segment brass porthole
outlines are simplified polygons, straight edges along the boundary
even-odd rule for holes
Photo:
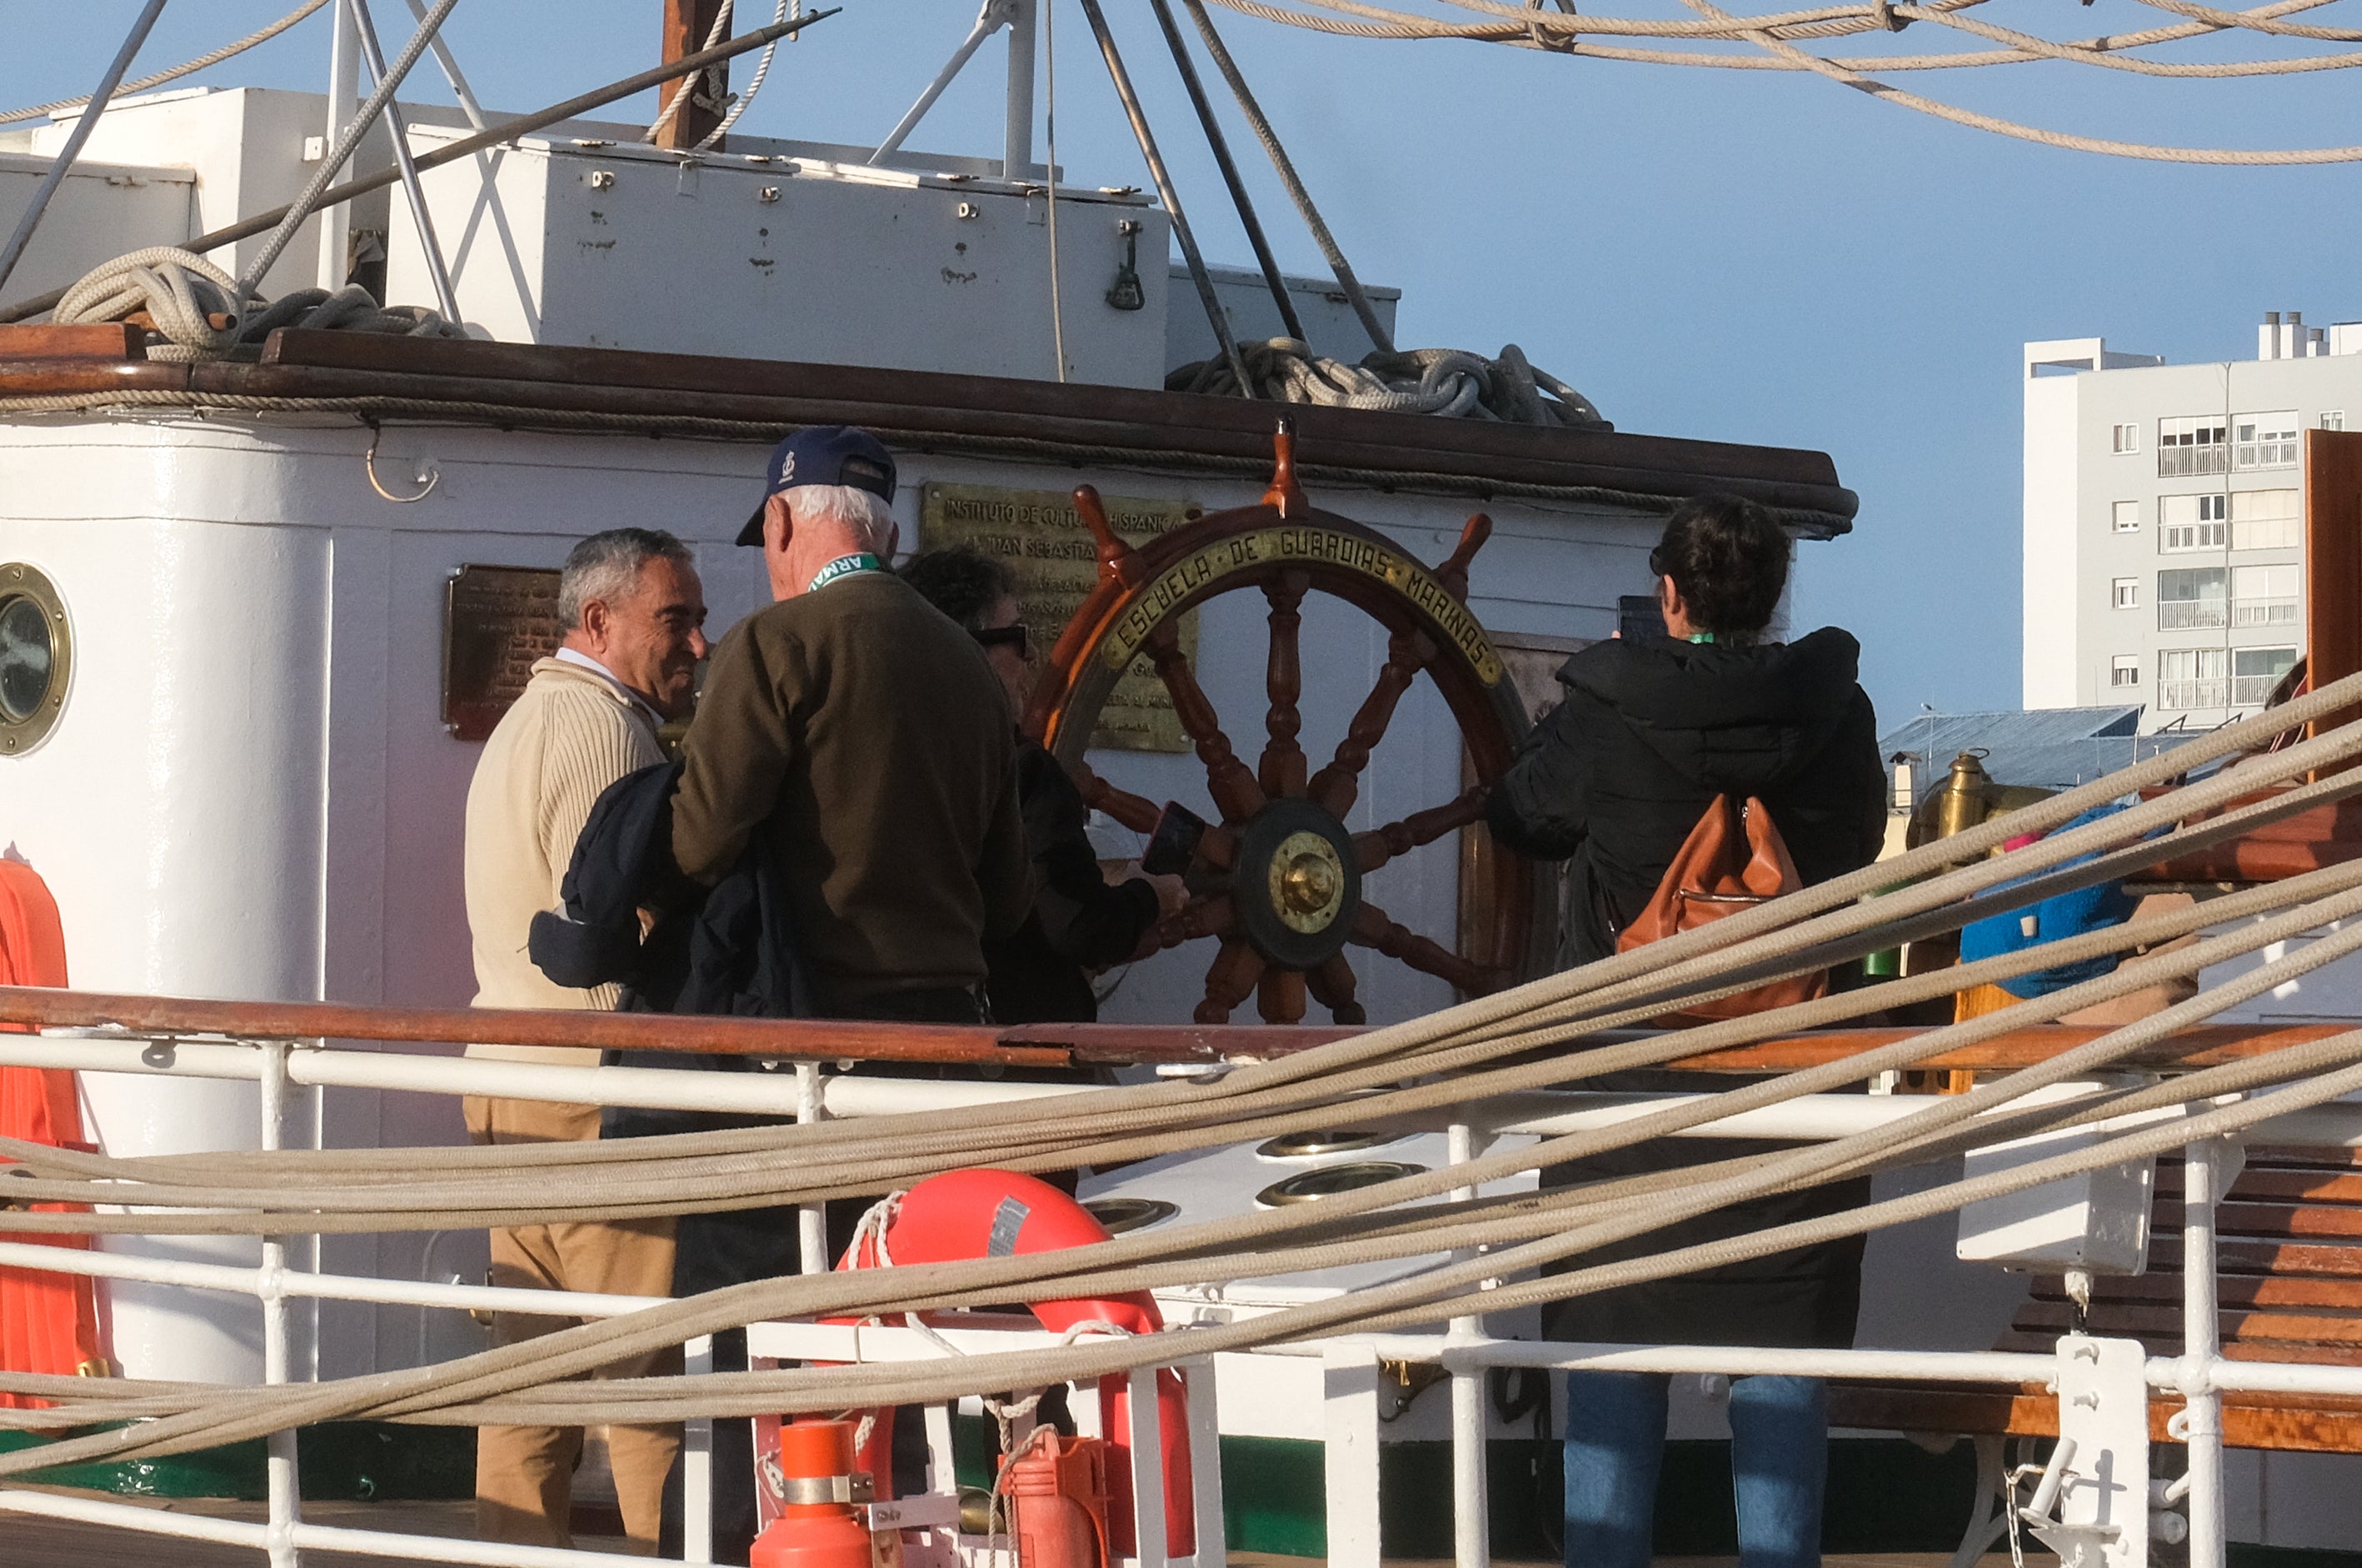
[[[61,596],[49,578],[34,567],[19,562],[0,565],[0,756],[20,756],[38,746],[54,726],[64,706],[72,676],[72,645],[71,627]]]

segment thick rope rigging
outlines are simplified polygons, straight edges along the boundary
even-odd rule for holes
[[[195,72],[241,54],[291,28],[326,5],[329,0],[305,0],[292,12],[253,33],[175,67],[121,84],[115,92],[117,96],[143,91]],[[0,126],[56,116],[62,112],[82,108],[91,100],[84,96],[55,101],[0,114]]]
[[[2235,33],[2319,41],[2362,42],[2362,29],[2282,21],[2280,17],[2334,0],[2285,0],[2247,10],[2224,10],[2185,0],[2140,0],[2158,10],[2190,19],[2181,25],[2111,37],[2055,39],[1956,14],[1986,0],[1941,0],[1926,6],[1874,0],[1868,4],[1741,17],[1703,0],[1683,0],[1700,18],[1689,21],[1599,16],[1508,5],[1500,0],[1431,0],[1437,6],[1493,18],[1471,23],[1353,0],[1214,0],[1231,11],[1297,28],[1374,39],[1454,39],[1641,63],[1811,72],[1903,107],[1982,131],[2067,149],[2152,160],[2239,166],[2285,166],[2362,160],[2362,145],[2285,149],[2191,148],[2133,142],[2052,130],[1966,109],[1894,87],[1871,72],[1958,69],[2052,60],[2159,77],[2216,79],[2298,74],[2362,66],[2362,53],[2318,53],[2251,60],[2185,61],[2155,61],[2129,52],[2190,38]],[[1829,57],[1801,48],[1795,40],[1895,31],[1922,21],[2007,46],[1996,50],[1888,56]],[[1629,38],[1680,43],[1746,43],[1748,50],[1641,49],[1591,40]]]
[[[512,1215],[656,1213],[896,1190],[925,1173],[977,1161],[1036,1170],[1255,1137],[1263,1131],[1396,1119],[1785,1033],[2097,953],[2131,951],[2213,927],[2196,944],[2134,957],[2111,975],[1836,1062],[1297,1208],[1154,1230],[1067,1252],[763,1280],[429,1367],[316,1385],[241,1390],[7,1376],[0,1386],[65,1401],[62,1408],[9,1414],[12,1426],[146,1418],[140,1424],[0,1457],[0,1474],[70,1462],[164,1454],[333,1419],[557,1424],[856,1408],[1072,1379],[1343,1331],[1411,1327],[1690,1272],[1930,1216],[2083,1170],[2149,1156],[2362,1090],[2362,1029],[2135,1088],[2037,1103],[2035,1091],[2120,1068],[2186,1028],[2362,949],[2362,864],[2346,864],[2060,944],[1721,1023],[1633,1037],[1618,1026],[1921,931],[1945,930],[2360,792],[2362,775],[2335,766],[2362,753],[2362,723],[2252,756],[2272,735],[2362,698],[2359,676],[1981,827],[1695,931],[1492,998],[1198,1083],[1175,1082],[972,1110],[955,1125],[932,1113],[589,1145],[438,1150],[434,1170],[413,1150],[225,1153],[119,1160],[12,1143],[0,1188],[15,1200],[204,1210],[175,1214],[11,1213],[10,1229],[291,1231],[474,1226]],[[558,1379],[699,1334],[778,1317],[874,1316],[1086,1296],[1440,1253],[1451,1259],[1389,1284],[1233,1323],[1138,1339],[903,1363],[578,1385]],[[1529,1195],[1453,1201],[1449,1193],[1847,1085],[2337,925],[2174,1007],[1869,1130],[1816,1145]],[[1515,1277],[1757,1196],[1804,1189],[2070,1125],[2096,1130],[2082,1151],[1772,1230],[1529,1280]],[[2075,815],[2212,763],[2226,766],[2077,829]],[[2003,838],[2045,830],[2050,836],[1990,859]],[[2256,800],[2258,786],[2310,778]],[[2163,1123],[2123,1118],[2179,1109]]]

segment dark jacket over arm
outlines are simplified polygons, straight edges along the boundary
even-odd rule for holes
[[[1129,958],[1159,912],[1153,886],[1137,878],[1116,886],[1106,882],[1087,832],[1087,806],[1063,766],[1039,743],[1020,740],[1017,759],[1018,787],[1036,889],[1031,912],[1012,936],[986,944],[993,1018],[1002,1023],[1096,1021],[1096,999],[1087,972]]]

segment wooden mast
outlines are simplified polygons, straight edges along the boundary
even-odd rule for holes
[[[656,138],[657,147],[684,151],[692,149],[719,125],[722,115],[701,103],[701,99],[719,100],[727,91],[727,65],[722,63],[692,76],[677,79],[659,87],[658,116],[672,104],[675,94],[686,91],[695,94]],[[670,63],[703,49],[723,0],[663,0],[662,63]]]

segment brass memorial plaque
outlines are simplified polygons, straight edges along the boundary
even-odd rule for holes
[[[1097,545],[1067,493],[1051,491],[1022,491],[966,484],[928,483],[922,491],[922,548],[933,549],[963,543],[1006,561],[1016,576],[1022,617],[1046,652],[1098,580]],[[1190,749],[1165,690],[1144,657],[1135,657],[1109,694],[1089,743],[1092,746],[1175,753]],[[1104,496],[1109,519],[1120,537],[1137,547],[1184,524],[1193,508],[1186,502]],[[1197,651],[1197,616],[1191,611],[1178,627],[1182,650],[1194,660]]]
[[[443,661],[443,722],[460,740],[483,741],[524,690],[535,662],[556,652],[560,641],[557,607],[560,574],[558,570],[469,564],[462,566],[447,579]]]

